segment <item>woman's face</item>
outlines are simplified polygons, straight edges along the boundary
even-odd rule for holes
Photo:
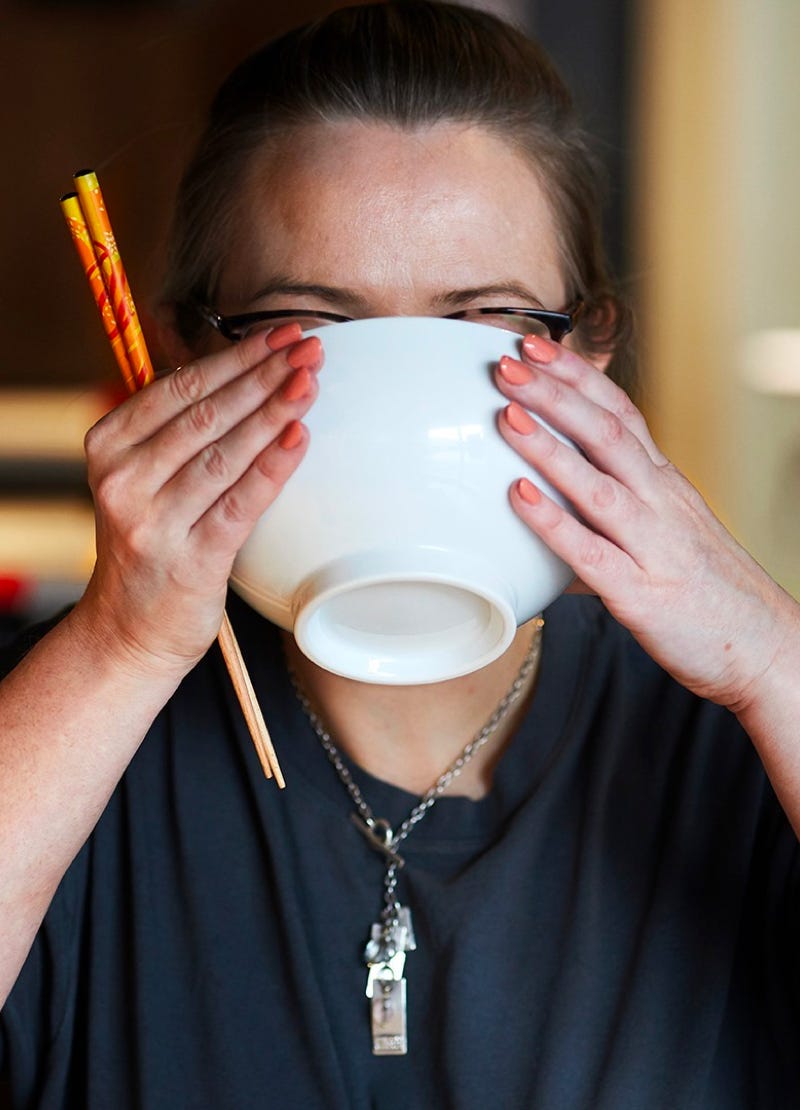
[[[379,123],[344,122],[304,126],[252,165],[242,196],[239,227],[223,272],[216,309],[225,314],[280,308],[324,309],[353,317],[393,315],[441,315],[468,307],[512,305],[557,310],[565,308],[565,291],[555,223],[537,177],[526,160],[504,140],[478,127],[447,123],[410,131]]]

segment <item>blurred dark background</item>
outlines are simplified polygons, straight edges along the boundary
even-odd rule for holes
[[[147,325],[148,306],[158,285],[162,239],[179,170],[213,91],[231,67],[261,41],[338,6],[328,0],[296,0],[291,5],[253,0],[186,0],[176,3],[141,0],[66,2],[62,0],[18,0],[5,8],[0,56],[0,102],[4,107],[3,145],[8,159],[0,209],[0,300],[4,341],[0,345],[0,386],[31,387],[115,382],[116,371],[56,203],[78,168],[91,167],[98,172],[136,300],[156,362],[161,358],[154,330]],[[538,36],[563,70],[597,137],[609,174],[608,238],[611,255],[624,274],[627,254],[626,197],[628,101],[626,0],[497,0],[487,5]]]

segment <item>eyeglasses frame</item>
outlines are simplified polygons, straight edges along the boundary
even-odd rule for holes
[[[353,322],[354,318],[324,310],[308,309],[277,309],[233,315],[222,315],[212,308],[200,302],[194,302],[194,307],[206,322],[216,329],[225,338],[232,342],[239,342],[243,337],[239,332],[250,325],[288,316],[319,319],[331,323],[342,323]],[[553,342],[560,342],[572,331],[584,307],[584,303],[579,298],[565,311],[556,311],[511,307],[483,307],[461,310],[443,315],[443,319],[460,320],[472,315],[515,315],[534,319],[547,327]]]

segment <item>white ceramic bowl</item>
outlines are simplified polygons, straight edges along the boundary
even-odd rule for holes
[[[400,317],[362,320],[318,329],[325,352],[319,396],[306,419],[311,439],[306,457],[237,556],[231,581],[234,589],[255,609],[294,635],[302,652],[326,669],[361,681],[390,684],[430,683],[456,677],[488,664],[508,647],[518,627],[562,593],[572,576],[570,569],[524,526],[509,505],[508,489],[523,474],[564,505],[564,501],[500,437],[496,419],[505,402],[491,378],[501,354],[520,355],[520,336],[494,327],[444,319]]]

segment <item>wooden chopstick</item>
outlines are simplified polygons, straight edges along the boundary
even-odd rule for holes
[[[154,379],[154,372],[139,319],[96,175],[92,170],[82,170],[74,176],[76,191],[61,198],[61,207],[97,306],[113,352],[130,392],[142,389]],[[217,640],[264,774],[268,778],[274,777],[279,788],[284,789],[285,783],[267,727],[228,616],[225,610]]]
[[[237,641],[227,613],[224,612],[218,638],[219,645],[246,721],[258,756],[266,777],[271,777],[273,773],[277,784],[281,789],[285,788],[285,783],[275,751]]]

